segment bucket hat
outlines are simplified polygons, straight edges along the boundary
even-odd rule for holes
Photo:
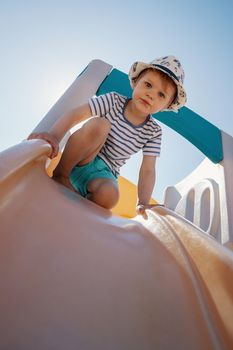
[[[134,87],[137,79],[139,75],[143,70],[151,68],[162,71],[166,74],[173,80],[177,87],[177,95],[175,99],[172,103],[166,110],[171,111],[177,111],[184,106],[187,100],[186,93],[183,85],[184,79],[184,71],[179,60],[175,57],[170,55],[155,59],[149,63],[139,62],[135,62],[131,67],[129,73],[129,78],[132,89]]]

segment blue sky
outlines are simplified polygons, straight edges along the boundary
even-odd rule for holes
[[[199,1],[192,2],[182,1],[145,1],[139,4],[135,1],[118,0],[117,2],[103,1],[42,1],[38,2],[30,1],[18,1],[0,2],[0,27],[1,57],[0,74],[2,83],[0,87],[1,99],[0,151],[5,149],[23,140],[37,124],[83,69],[93,58],[100,58],[126,73],[133,61],[140,60],[148,62],[157,57],[169,54],[177,56],[181,61],[186,72],[185,85],[188,96],[187,106],[233,136],[233,128],[231,106],[233,87],[233,71],[232,67],[233,57],[233,1]],[[161,201],[164,187],[178,182],[198,165],[204,157],[197,149],[171,130],[163,125],[163,143],[161,157],[158,162],[157,171],[157,185],[153,195]],[[121,173],[136,182],[141,156],[136,156]]]

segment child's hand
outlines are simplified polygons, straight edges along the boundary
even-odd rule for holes
[[[150,209],[157,206],[165,206],[161,204],[152,204],[144,205],[140,204],[142,205],[137,205],[136,210],[137,215],[142,215],[146,220],[147,216],[145,210],[148,209]]]
[[[46,141],[51,145],[52,149],[51,153],[49,156],[51,159],[57,156],[57,155],[59,151],[59,143],[57,139],[52,135],[48,133],[44,132],[40,133],[33,133],[29,135],[28,140],[35,139],[41,139]]]

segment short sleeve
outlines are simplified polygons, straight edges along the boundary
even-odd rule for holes
[[[142,152],[143,150],[143,155],[155,156],[158,157],[160,156],[161,148],[162,133],[162,129],[159,127],[157,127],[153,135],[152,136],[146,143],[143,147]]]
[[[103,116],[107,114],[110,110],[114,104],[115,97],[113,92],[96,97],[93,97],[88,100],[88,103],[90,107],[92,116]]]

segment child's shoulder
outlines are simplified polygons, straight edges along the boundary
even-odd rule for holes
[[[107,95],[108,95],[117,100],[125,100],[129,99],[125,96],[115,91],[113,91],[106,94]]]
[[[114,106],[120,106],[124,105],[128,98],[127,97],[122,95],[115,91],[111,91],[113,92],[109,92],[103,95],[99,96],[102,99],[107,99],[109,105],[113,107]]]
[[[149,119],[148,117],[147,126],[148,126],[150,130],[152,130],[156,133],[161,133],[162,131],[162,130],[161,126],[160,126],[152,115],[150,115]]]

